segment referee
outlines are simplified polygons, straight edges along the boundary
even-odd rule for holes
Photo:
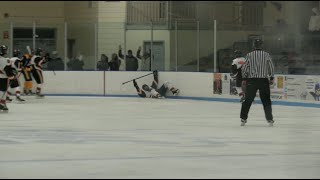
[[[241,119],[241,126],[244,126],[247,121],[248,115],[250,108],[258,90],[259,90],[260,97],[263,105],[266,119],[270,126],[273,126],[274,121],[273,119],[271,102],[270,95],[270,85],[272,85],[274,80],[274,68],[272,60],[269,53],[262,50],[262,40],[256,39],[254,42],[254,50],[246,55],[246,62],[242,68],[242,74],[243,78],[246,82],[247,86],[246,85],[245,99],[242,104],[240,117]]]

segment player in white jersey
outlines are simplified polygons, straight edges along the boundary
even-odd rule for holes
[[[8,112],[8,108],[6,105],[6,101],[5,96],[6,98],[6,92],[8,88],[9,80],[16,78],[14,74],[12,66],[11,66],[9,58],[4,57],[7,53],[8,47],[4,45],[1,45],[0,48],[0,111],[3,112]]]
[[[20,75],[23,68],[22,60],[19,58],[20,52],[19,50],[15,49],[13,52],[13,57],[9,59],[10,61],[11,67],[13,68],[12,70],[17,77],[18,78],[13,79],[9,81],[10,88],[14,89],[15,90],[16,100],[19,102],[24,102],[25,100],[21,98],[20,84],[18,79]],[[7,97],[6,100],[8,101],[12,101],[9,96],[12,94],[8,89],[7,93]],[[18,73],[19,71],[19,75]]]
[[[236,89],[240,97],[241,96],[242,96],[240,102],[243,102],[245,98],[244,99],[245,92],[245,88],[246,86],[245,81],[243,81],[241,70],[242,67],[246,60],[243,56],[241,52],[237,50],[234,53],[236,58],[234,59],[233,60],[231,67],[231,72],[230,76],[234,79],[235,79],[236,83]]]
[[[145,84],[142,87],[142,89],[140,89],[136,81],[134,80],[133,79],[133,83],[137,91],[139,96],[145,98],[165,98],[166,95],[169,89],[170,90],[175,97],[180,91],[180,90],[175,88],[170,82],[165,82],[159,89],[158,86],[159,79],[158,77],[158,73],[157,71],[153,71],[154,78],[153,82],[151,86],[149,86]]]

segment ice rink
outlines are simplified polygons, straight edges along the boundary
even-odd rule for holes
[[[320,108],[295,107],[274,105],[273,110],[275,123],[273,127],[269,127],[264,118],[262,104],[254,104],[251,108],[247,125],[241,128],[239,116],[241,104],[237,103],[172,99],[155,99],[108,97],[59,97],[49,96],[44,99],[35,99],[28,97],[27,102],[23,104],[12,103],[8,104],[10,112],[0,114],[0,178],[116,178],[320,178]]]

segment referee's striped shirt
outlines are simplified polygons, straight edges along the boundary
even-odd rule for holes
[[[270,54],[262,50],[255,50],[252,52],[248,53],[246,57],[246,61],[242,68],[242,77],[245,78],[263,78],[274,77],[274,68],[272,60]]]

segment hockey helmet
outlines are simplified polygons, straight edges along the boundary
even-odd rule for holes
[[[2,56],[7,54],[8,47],[5,45],[1,45],[0,48],[0,55]]]
[[[142,87],[143,90],[147,91],[151,91],[151,89],[148,85],[144,84]]]
[[[13,52],[13,57],[19,57],[21,53],[19,49],[14,49]]]
[[[33,53],[36,55],[41,56],[41,53],[44,51],[40,48],[36,48],[35,52]]]

